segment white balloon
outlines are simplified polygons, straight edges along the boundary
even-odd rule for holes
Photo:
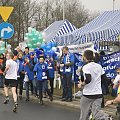
[[[7,48],[10,49],[11,47],[10,43],[9,45],[8,43]]]
[[[31,32],[32,31],[32,27],[28,27],[28,32]]]
[[[11,52],[11,49],[9,49],[6,51]]]
[[[52,47],[52,49],[55,53],[57,50],[57,48],[56,47]]]
[[[45,39],[46,39],[46,33],[44,32],[42,32],[42,38]]]
[[[28,42],[29,40],[26,36],[24,39],[25,42]]]
[[[47,40],[43,39],[43,43],[44,42]]]

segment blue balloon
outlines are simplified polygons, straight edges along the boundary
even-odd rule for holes
[[[52,42],[51,45],[52,43],[52,47],[56,47],[57,46],[56,42]]]
[[[48,41],[47,46],[51,46],[52,48],[52,44],[53,43],[49,42]]]
[[[35,52],[39,50],[40,49],[36,48],[34,50]]]
[[[47,51],[51,50],[51,46],[47,46],[46,49]]]
[[[46,44],[44,42],[42,45],[41,43],[41,48],[44,49],[46,49]]]

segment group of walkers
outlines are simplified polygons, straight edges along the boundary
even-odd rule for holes
[[[26,101],[29,101],[30,97],[29,91],[31,91],[31,94],[37,96],[40,104],[43,104],[43,95],[47,94],[49,97],[50,101],[53,101],[53,97],[54,89],[53,91],[54,75],[55,71],[57,70],[60,75],[63,91],[62,97],[62,101],[71,102],[72,100],[72,78],[74,67],[75,62],[73,54],[69,52],[68,46],[64,46],[62,50],[62,55],[59,60],[56,61],[53,56],[46,56],[43,49],[39,49],[41,54],[37,55],[36,54],[35,52],[29,52],[29,48],[27,47],[26,47],[24,52],[23,53],[20,49],[16,51],[12,52],[7,52],[4,57],[3,53],[0,57],[0,76],[1,78],[5,78],[4,83],[4,89],[6,98],[5,99],[4,104],[7,104],[9,102],[8,91],[8,87],[11,87],[13,96],[14,102],[15,103],[13,111],[16,112],[18,104],[18,98],[22,100],[23,94],[23,89],[25,86],[26,92]],[[80,106],[80,119],[78,120],[88,120],[90,113],[92,113],[94,117],[95,120],[112,120],[112,117],[105,113],[101,110],[101,105],[103,101],[103,92],[102,85],[107,82],[106,81],[106,76],[100,64],[97,60],[97,58],[91,50],[86,50],[83,54],[83,60],[84,64],[80,71],[80,82],[78,83],[78,87],[83,89],[83,96],[81,97]],[[115,100],[107,101],[105,105],[106,106],[115,102],[118,101],[119,97],[118,96]],[[118,76],[113,83],[117,86],[119,80]],[[120,75],[120,71],[118,67],[117,71]],[[2,81],[1,84],[3,84]]]
[[[40,54],[36,56],[36,52],[29,52],[29,48],[27,47],[26,47],[24,52],[23,52],[19,49],[18,49],[12,52],[14,53],[8,51],[5,55],[1,54],[0,63],[0,69],[1,73],[0,74],[1,78],[5,78],[4,81],[4,89],[6,98],[5,99],[4,104],[7,104],[9,101],[9,97],[8,93],[9,87],[11,87],[13,96],[14,102],[15,103],[13,111],[16,111],[18,104],[18,99],[22,99],[23,95],[23,90],[25,87],[26,93],[26,101],[29,101],[30,99],[30,92],[31,90],[31,94],[38,98],[40,104],[43,104],[43,97],[47,94],[51,102],[52,100],[53,102],[53,95],[54,89],[53,91],[54,77],[56,75],[54,75],[56,68],[60,74],[62,83],[63,93],[62,97],[62,101],[71,102],[72,100],[72,77],[74,61],[74,55],[70,53],[68,47],[65,46],[63,49],[63,54],[61,58],[58,63],[55,60],[53,56],[46,56],[43,49],[39,48]],[[1,87],[3,83],[2,82],[3,79],[1,79]]]

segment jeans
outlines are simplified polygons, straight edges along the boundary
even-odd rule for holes
[[[41,102],[42,101],[43,95],[42,96],[43,88],[44,83],[48,82],[47,81],[48,80],[42,81],[38,80],[37,83],[37,88],[39,92],[39,97]],[[47,88],[49,87],[45,87],[46,89],[45,90],[50,97],[52,97],[52,95],[49,89]],[[46,82],[45,82],[45,81],[46,81]]]
[[[51,93],[53,96],[53,90],[54,78],[49,78],[50,81]]]
[[[63,99],[64,97],[67,101],[67,99],[72,99],[72,73],[65,73],[67,74],[63,74]]]
[[[19,95],[23,96],[22,95],[23,91],[23,84],[24,78],[20,77],[19,77],[17,81],[16,92],[18,95],[18,87],[19,89]]]
[[[33,81],[33,91],[36,96],[37,96],[37,82],[36,77]]]
[[[0,75],[0,87],[3,87],[4,85],[4,76],[2,75]]]
[[[48,92],[45,90],[48,89],[48,85],[46,84],[48,84],[47,80],[44,80],[42,84],[43,84],[42,89],[43,93],[44,93]]]
[[[27,81],[29,82],[25,82],[26,93],[26,97],[29,98],[29,86],[31,89],[31,94],[33,94],[33,85],[32,80]]]

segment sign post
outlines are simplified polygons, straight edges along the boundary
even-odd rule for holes
[[[10,39],[14,34],[14,28],[10,23],[6,22],[11,14],[14,8],[14,7],[1,6],[0,9],[0,14],[4,22],[0,24],[0,38],[4,40],[5,42],[5,49],[7,46],[7,39]]]

